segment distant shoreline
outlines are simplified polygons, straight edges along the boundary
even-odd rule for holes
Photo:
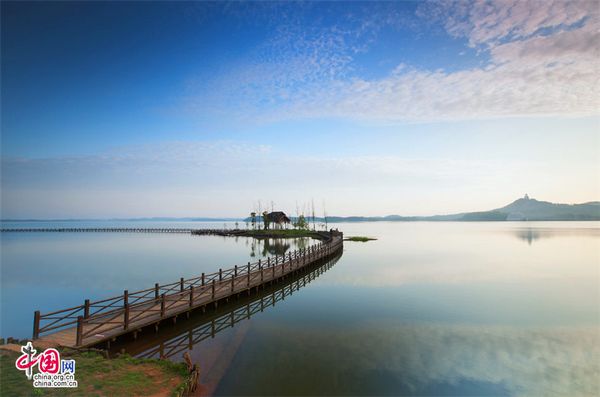
[[[402,216],[398,215],[376,216],[338,216],[306,218],[309,222],[328,223],[348,223],[371,222],[420,222],[424,221],[431,222],[484,222],[523,221],[600,221],[600,201],[596,201],[579,204],[560,204],[532,199],[527,195],[503,207],[487,211],[469,212],[445,215],[421,216]],[[138,218],[79,219],[2,219],[0,223],[19,222],[233,222],[250,223],[250,218],[220,217],[213,218],[207,217],[142,217]],[[256,219],[261,223],[261,216]],[[289,217],[294,221],[296,217]]]
[[[600,217],[596,218],[576,219],[529,219],[507,220],[468,220],[454,219],[450,220],[442,219],[382,219],[374,219],[354,220],[339,218],[334,219],[328,218],[328,223],[371,223],[375,222],[406,223],[428,222],[443,223],[483,223],[492,222],[496,223],[505,222],[518,222],[522,223],[535,222],[596,222],[600,221]],[[213,222],[244,222],[243,218],[226,220],[203,220],[201,221],[174,218],[170,219],[155,220],[135,219],[66,219],[56,220],[32,219],[0,220],[0,223],[32,223],[36,222],[43,223],[63,222],[67,223],[84,222],[204,222],[208,223]],[[324,220],[315,218],[316,222],[322,223]]]

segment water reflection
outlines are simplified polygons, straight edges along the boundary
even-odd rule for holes
[[[562,237],[566,236],[579,237],[585,236],[586,237],[596,237],[600,236],[600,230],[597,228],[568,228],[570,229],[552,228],[529,227],[525,228],[519,228],[509,229],[509,232],[516,236],[518,238],[526,242],[530,245],[538,240],[560,236]]]
[[[519,238],[525,241],[530,245],[536,240],[540,238],[541,234],[538,230],[529,228],[529,229],[520,229],[515,230],[515,235]]]
[[[244,368],[243,375],[233,370],[227,372],[216,391],[215,395],[282,395],[283,391],[296,395],[478,395],[557,395],[572,396],[597,395],[600,388],[600,355],[598,330],[594,328],[517,328],[491,325],[407,324],[399,320],[365,322],[341,329],[296,324],[277,324],[265,321],[255,323],[252,330],[253,344],[243,343],[236,354],[230,368]],[[269,362],[256,365],[257,357],[268,357]]]
[[[130,345],[139,354],[153,351],[157,358],[160,354],[155,337],[161,337],[165,356],[171,347],[192,343],[192,360],[199,365],[206,394],[239,395],[600,395],[600,250],[600,222],[565,222],[401,223],[379,222],[336,224],[347,235],[368,235],[379,239],[368,243],[345,243],[343,259],[325,275],[285,301],[243,321],[252,301],[234,301],[227,311],[213,314],[223,322],[215,322],[215,335],[195,344],[196,329],[209,323],[191,319],[140,338]],[[85,296],[97,295],[101,298],[127,288],[145,288],[157,281],[169,282],[180,276],[189,277],[247,261],[253,252],[256,258],[295,244],[293,240],[283,242],[211,237],[198,238],[162,235],[26,235],[2,235],[2,326],[21,324],[29,336],[32,306],[48,311],[76,303]],[[169,356],[178,360],[182,350]],[[229,326],[233,310],[234,327]]]
[[[310,238],[295,238],[291,239],[273,238],[253,238],[247,241],[247,246],[249,241],[250,248],[250,257],[255,258],[263,258],[276,255],[280,256],[286,254],[291,249],[297,250],[298,249],[302,249],[314,243],[314,240]]]
[[[140,338],[135,340],[124,340],[112,345],[110,349],[110,354],[125,353],[144,358],[154,358],[173,359],[179,361],[186,350],[192,350],[194,346],[209,338],[214,338],[217,334],[235,326],[239,322],[249,319],[254,315],[272,307],[306,286],[335,265],[341,256],[341,253],[330,260],[321,262],[292,277],[285,280],[281,283],[270,286],[249,297],[233,300],[213,313],[195,316],[177,326],[169,327],[168,325],[157,334],[152,331],[140,334]]]

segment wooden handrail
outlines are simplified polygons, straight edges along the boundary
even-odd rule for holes
[[[93,327],[85,331],[85,324],[92,324],[97,325],[96,321],[100,320],[102,324],[120,323],[111,321],[122,316],[121,325],[126,329],[137,318],[146,312],[157,310],[152,308],[161,296],[161,313],[163,314],[184,299],[191,307],[201,300],[203,304],[219,298],[223,289],[222,280],[227,284],[232,277],[232,291],[236,291],[236,283],[241,282],[242,288],[250,288],[264,281],[264,269],[272,268],[272,274],[265,273],[273,279],[279,274],[283,275],[310,262],[319,259],[332,253],[342,244],[343,239],[341,233],[334,232],[321,234],[327,241],[318,243],[312,246],[292,251],[282,256],[268,257],[264,268],[262,259],[244,266],[237,266],[216,272],[187,279],[182,278],[177,282],[161,285],[157,284],[153,287],[121,295],[92,302],[86,299],[83,305],[73,307],[43,314],[38,311],[34,314],[33,338],[37,339],[42,334],[77,324],[77,332],[81,332],[76,339],[80,342],[99,327]],[[55,320],[43,325],[41,323],[49,320]],[[132,311],[137,312],[135,316],[131,315]],[[165,300],[172,303],[165,305]]]
[[[299,290],[310,283],[335,265],[335,260],[304,275],[295,281],[286,284],[279,289],[271,293],[257,297],[252,301],[243,305],[236,307],[229,312],[222,314],[215,318],[210,319],[206,322],[184,333],[137,354],[135,355],[142,358],[161,357],[176,357],[180,352],[189,348],[190,344],[194,345],[208,338],[221,331],[234,326],[235,324],[248,318],[248,313],[252,316],[270,307],[283,300],[294,292]]]

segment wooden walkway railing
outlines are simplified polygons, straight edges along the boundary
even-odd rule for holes
[[[242,266],[238,266],[188,279],[181,278],[178,282],[162,285],[156,283],[154,287],[134,292],[125,291],[122,295],[93,302],[86,299],[82,305],[43,314],[38,311],[34,312],[33,338],[49,344],[76,347],[93,345],[142,328],[170,318],[176,319],[177,315],[211,304],[216,305],[218,301],[273,281],[325,257],[332,255],[343,248],[343,235],[339,232],[333,231],[321,233],[325,241],[303,249],[296,250],[282,256],[269,257],[266,261],[259,261]]]
[[[130,354],[143,358],[159,358],[180,357],[185,350],[191,350],[193,346],[209,338],[214,338],[217,333],[229,328],[242,321],[277,304],[301,289],[327,271],[337,263],[339,255],[329,260],[321,266],[302,275],[291,282],[286,282],[278,289],[266,294],[261,293],[246,304],[241,304],[229,311],[206,320],[175,337],[155,343],[153,347],[146,347],[141,351],[136,352],[126,351]]]

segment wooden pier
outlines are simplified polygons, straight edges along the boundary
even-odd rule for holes
[[[266,286],[250,296],[242,296],[219,307],[218,309],[204,315],[191,317],[190,320],[165,329],[163,334],[155,334],[150,330],[141,333],[137,339],[125,338],[112,345],[109,354],[114,355],[122,353],[126,353],[139,358],[178,358],[187,350],[192,350],[193,346],[207,339],[215,337],[218,333],[234,327],[238,323],[249,319],[253,316],[267,310],[295,294],[334,266],[343,254],[339,252],[331,257],[303,267],[296,273],[275,284]]]
[[[343,234],[336,231],[320,233],[324,241],[312,246],[256,262],[223,270],[189,279],[181,278],[178,282],[162,285],[156,283],[154,287],[139,291],[131,292],[125,290],[122,295],[93,302],[86,299],[82,305],[43,314],[38,311],[34,312],[33,338],[42,346],[90,347],[100,343],[113,341],[121,335],[133,333],[134,338],[142,328],[154,326],[157,332],[162,321],[177,321],[178,316],[189,315],[191,311],[217,307],[219,302],[243,293],[250,293],[253,289],[263,287],[322,259],[330,257],[343,249]]]

